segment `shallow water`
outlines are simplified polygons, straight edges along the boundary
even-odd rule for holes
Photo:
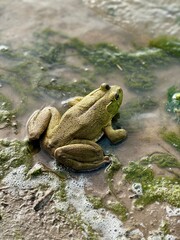
[[[139,32],[139,34],[145,34],[143,33],[149,34],[152,36],[157,36],[161,34],[165,35],[164,34],[180,36],[180,5],[178,0],[164,0],[158,1],[150,0],[127,0],[123,1],[119,0],[115,0],[111,1],[107,0],[84,0],[85,3],[94,9],[103,16],[108,19],[114,23],[119,25],[123,28],[133,29]]]
[[[61,0],[44,1],[26,0],[18,1],[2,0],[0,6],[0,45],[4,45],[19,55],[13,58],[2,55],[0,59],[0,92],[12,101],[13,109],[20,109],[13,120],[17,122],[17,129],[11,126],[0,129],[0,138],[23,139],[26,135],[26,121],[33,111],[47,105],[53,105],[64,112],[65,107],[60,103],[80,91],[83,96],[104,82],[111,85],[116,84],[121,86],[124,92],[123,104],[120,110],[120,119],[114,121],[114,125],[124,127],[128,132],[128,138],[122,143],[113,145],[105,138],[99,141],[105,152],[115,154],[124,167],[130,162],[138,160],[143,157],[156,152],[168,153],[180,160],[180,155],[178,150],[163,140],[160,133],[163,128],[180,135],[180,127],[176,120],[174,115],[169,114],[166,110],[167,98],[167,90],[173,86],[180,88],[179,80],[180,72],[180,63],[178,59],[165,65],[151,69],[155,82],[152,89],[144,90],[129,88],[125,80],[126,76],[120,66],[105,74],[97,73],[94,65],[74,50],[68,49],[66,56],[66,64],[62,63],[55,64],[42,61],[37,52],[37,45],[43,45],[43,30],[49,28],[59,33],[51,38],[53,44],[58,42],[63,43],[74,37],[91,44],[102,42],[112,43],[126,53],[138,51],[136,47],[147,47],[150,39],[154,37],[166,34],[180,37],[180,9],[179,0],[145,1],[132,1],[70,0],[65,1]],[[155,230],[166,217],[166,203],[159,207],[158,203],[149,206],[142,211],[135,210],[129,192],[130,184],[124,184],[122,173],[118,173],[114,181],[118,195],[118,199],[122,199],[132,213],[131,218],[125,223],[125,227],[133,228],[137,226],[146,238],[150,235],[151,230]],[[81,213],[86,223],[88,222],[88,210],[84,211],[85,204],[80,210],[78,199],[81,203],[89,204],[85,194],[85,190],[111,202],[114,196],[108,193],[109,189],[106,182],[104,169],[86,174],[70,174],[78,186],[80,195],[76,194],[74,203],[72,198],[74,186],[71,186],[72,179],[67,184],[69,204],[73,204],[79,214]],[[123,116],[129,108],[129,104],[137,101],[144,101],[148,99],[156,100],[157,106],[153,108],[133,113],[127,121],[123,121]],[[41,161],[47,164],[51,159],[47,154],[41,152],[33,156],[35,161]],[[54,86],[69,83],[67,92],[48,89],[44,85]],[[103,214],[107,214],[107,222],[111,221],[112,215],[108,215],[106,209],[101,212],[93,210],[95,217],[101,219]],[[121,222],[114,217],[115,226],[112,225],[109,231],[121,230]],[[25,65],[22,72],[16,68],[20,64],[29,61],[34,63]],[[156,169],[159,174],[165,176],[169,174],[166,170]],[[172,229],[176,228],[177,221],[171,219]],[[104,226],[99,223],[103,229],[104,237],[107,233]],[[11,179],[10,187],[16,187]],[[40,53],[45,56],[47,48]],[[174,232],[178,235],[178,227]],[[12,179],[12,174],[17,175],[13,172],[9,175]],[[85,182],[81,182],[82,175]],[[93,226],[93,219],[89,224]],[[22,179],[20,171],[18,176]],[[9,222],[6,229],[10,228]],[[145,220],[143,215],[148,216]],[[122,230],[124,233],[124,224]]]

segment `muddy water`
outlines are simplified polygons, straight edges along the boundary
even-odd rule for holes
[[[141,34],[149,34],[155,36],[162,34],[175,35],[180,36],[180,31],[179,27],[180,21],[180,6],[178,0],[163,0],[159,1],[149,0],[151,1],[145,0],[144,1],[138,0],[127,0],[123,1],[119,0],[112,1],[106,0],[84,0],[85,3],[106,18],[115,23],[126,29],[126,28],[135,29]]]
[[[78,0],[66,0],[68,1],[59,0],[45,1],[25,0],[20,1],[0,0],[0,45],[3,44],[16,51],[20,51],[25,48],[32,48],[38,40],[34,35],[40,33],[46,28],[52,29],[61,33],[61,38],[56,36],[58,41],[64,41],[63,35],[66,38],[76,37],[87,43],[92,43],[105,42],[112,43],[117,46],[125,52],[135,51],[134,45],[141,46],[146,46],[150,38],[164,34],[180,37],[180,29],[179,0],[170,1],[166,0],[160,1],[116,1],[86,0],[82,1]],[[130,90],[125,83],[123,74],[120,69],[116,69],[114,72],[103,75],[97,75],[92,81],[92,85],[95,89],[103,82],[121,85],[124,92],[124,98],[121,112],[125,111],[128,103],[138,99],[155,99],[158,105],[155,109],[135,114],[124,126],[128,132],[128,136],[127,140],[120,144],[112,145],[106,138],[99,142],[103,147],[105,152],[115,154],[124,166],[130,161],[134,161],[154,152],[170,153],[178,159],[180,159],[179,152],[174,148],[163,140],[160,134],[161,128],[166,128],[180,134],[180,130],[179,126],[172,115],[168,114],[165,110],[167,99],[167,89],[175,85],[179,87],[180,66],[178,62],[171,64],[165,68],[159,68],[153,71],[156,81],[153,90],[145,91]],[[14,108],[22,106],[23,112],[17,116],[18,128],[18,132],[11,128],[5,128],[0,130],[0,134],[1,138],[13,139],[14,138],[23,139],[26,134],[25,125],[30,114],[35,110],[45,105],[54,105],[61,109],[61,101],[66,99],[72,95],[70,90],[68,94],[55,96],[46,91],[34,88],[36,93],[27,93],[26,96],[16,89],[12,83],[0,78],[1,87],[0,92],[12,100]],[[70,180],[68,183],[68,191],[69,204],[74,204],[74,208],[84,217],[86,224],[90,218],[88,214],[89,208],[84,206],[80,209],[78,201],[87,203],[88,201],[84,193],[85,183],[90,182],[90,187],[87,183],[87,191],[92,192],[101,197],[105,196],[111,200],[112,196],[108,196],[108,188],[104,178],[104,169],[83,176],[85,180],[78,182],[80,176],[72,175],[78,180],[72,184]],[[144,212],[135,211],[132,216],[125,225],[130,228],[135,228],[139,224],[143,234],[140,239],[147,238],[152,230],[157,229],[163,219],[166,219],[165,211],[166,205],[161,205],[160,209],[158,203],[147,207]],[[70,53],[66,60],[67,66],[59,66],[54,69],[49,69],[50,81],[53,75],[60,82],[65,80],[71,83],[78,82],[86,70],[93,72],[95,67],[90,64],[84,64],[84,60],[79,56]],[[119,180],[122,176],[118,175],[115,181],[120,192],[120,196],[133,212],[132,203],[128,194],[128,189],[129,185],[123,185]],[[108,226],[111,231],[121,230],[121,222],[112,216],[107,216],[103,229],[103,237],[97,239],[106,239],[109,233],[105,231],[109,222],[114,218],[115,226]],[[0,58],[0,76],[17,63],[4,58]],[[45,153],[39,153],[34,156],[35,161],[47,162],[51,160]],[[73,187],[79,191],[81,196],[75,196],[74,203],[70,195],[73,195]],[[27,89],[29,82],[24,81],[17,79],[23,89]],[[106,214],[94,210],[94,216],[97,218]],[[8,230],[14,222],[10,221],[4,225],[4,229]],[[67,234],[69,228],[65,226],[65,235],[64,239],[72,239]],[[58,232],[53,235],[50,234],[50,239],[58,239]],[[43,69],[40,69],[37,73],[33,72],[35,80]],[[176,222],[171,221],[172,229],[176,229]],[[93,224],[93,219],[91,219],[90,226],[97,229]],[[144,214],[147,215],[147,220],[142,219]],[[33,235],[28,239],[35,239]],[[28,220],[23,215],[24,221]],[[27,236],[23,228],[22,232]],[[174,230],[177,236],[179,232]],[[45,81],[47,80],[46,73],[45,76]],[[156,218],[156,223],[152,222]],[[134,218],[136,221],[130,221]],[[9,239],[13,239],[12,235]]]

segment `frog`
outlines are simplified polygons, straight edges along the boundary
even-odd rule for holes
[[[55,106],[46,106],[41,109],[36,110],[29,118],[27,122],[27,136],[29,141],[35,141],[39,140],[41,143],[41,147],[54,158],[55,158],[58,164],[76,171],[89,171],[97,169],[111,162],[110,157],[104,154],[103,150],[97,142],[104,133],[110,141],[115,144],[124,140],[127,136],[127,132],[124,128],[113,129],[112,124],[112,119],[119,111],[123,98],[123,91],[121,87],[117,85],[111,85],[104,83],[99,87],[83,97],[75,97],[69,101],[70,108],[62,115]]]

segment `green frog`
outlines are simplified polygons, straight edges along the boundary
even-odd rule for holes
[[[51,155],[55,158],[58,163],[78,171],[93,170],[98,168],[107,163],[111,163],[109,157],[104,155],[102,148],[95,142],[104,134],[107,136],[112,143],[116,143],[125,139],[127,135],[126,129],[118,129],[114,130],[112,127],[112,118],[117,114],[123,99],[123,92],[121,87],[115,85],[113,86],[103,83],[99,88],[93,91],[84,97],[77,97],[70,101],[71,107],[61,116],[60,112],[55,107],[47,106],[40,110],[36,110],[30,117],[27,123],[27,130],[29,141],[40,140],[43,148]]]

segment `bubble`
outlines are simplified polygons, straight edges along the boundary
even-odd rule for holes
[[[170,217],[180,216],[180,208],[171,208],[168,206],[167,205],[166,210],[167,216]]]
[[[67,201],[69,205],[73,205],[78,213],[80,213],[83,221],[88,224],[91,225],[92,228],[98,232],[101,232],[101,236],[102,235],[104,240],[108,240],[110,239],[114,240],[119,238],[120,236],[122,240],[126,239],[125,234],[126,231],[122,223],[116,216],[105,209],[103,208],[98,209],[94,209],[92,203],[90,203],[85,193],[85,186],[90,185],[90,184],[85,177],[82,176],[78,178],[80,179],[73,179],[67,180],[67,185],[66,189],[67,193]]]
[[[141,183],[133,183],[132,186],[132,191],[138,195],[142,195],[143,193],[142,187]]]
[[[14,187],[20,189],[31,189],[39,186],[43,184],[47,184],[45,185],[50,186],[53,188],[56,188],[59,184],[58,180],[54,178],[50,177],[50,175],[40,175],[34,178],[27,178],[26,171],[26,167],[25,165],[21,165],[20,167],[14,169],[8,174],[6,176],[2,181],[4,184],[10,187]]]

